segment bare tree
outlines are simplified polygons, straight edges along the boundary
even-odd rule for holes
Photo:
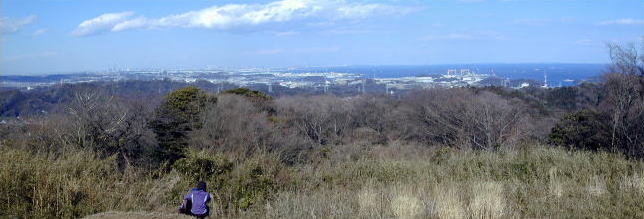
[[[457,146],[457,142],[463,134],[466,121],[465,112],[466,99],[471,94],[463,90],[432,89],[417,91],[407,96],[405,102],[411,106],[411,110],[408,111],[409,124],[414,124],[412,128],[417,138],[426,142]]]
[[[526,135],[526,131],[529,124],[523,122],[527,121],[527,114],[524,113],[524,108],[521,103],[504,99],[494,94],[488,92],[484,92],[476,95],[466,111],[468,112],[467,117],[469,121],[470,136],[470,142],[475,148],[489,150],[501,147],[510,147],[515,145]]]
[[[86,90],[75,93],[73,100],[66,106],[67,112],[66,130],[62,130],[68,137],[75,146],[95,150],[106,156],[116,155],[123,167],[133,165],[133,160],[143,155],[142,153],[155,145],[153,133],[147,128],[150,112],[142,105],[120,99],[114,96],[107,95],[91,90]]]
[[[288,126],[293,127],[302,135],[319,144],[337,143],[349,130],[349,126],[352,122],[350,114],[351,110],[351,105],[345,100],[330,96],[314,96],[312,97],[289,97],[278,99],[276,103],[279,116],[287,119]]]
[[[644,58],[634,44],[623,45],[615,44],[609,44],[610,56],[612,62],[609,68],[609,72],[605,76],[605,86],[607,97],[602,105],[612,115],[611,134],[611,145],[613,149],[618,150],[624,148],[628,156],[637,156],[641,147],[642,131],[637,131],[641,125],[641,119],[644,115]]]
[[[206,109],[202,115],[202,128],[194,131],[191,135],[191,144],[198,147],[218,150],[231,151],[237,151],[241,154],[247,154],[259,149],[264,150],[270,143],[270,132],[271,128],[268,123],[266,112],[260,110],[251,102],[244,97],[239,95],[219,95],[217,103],[206,105]]]
[[[639,50],[644,50],[644,44],[641,45],[639,49],[633,44],[622,45],[614,43],[611,43],[607,45],[609,49],[611,62],[610,72],[638,76],[644,76],[644,56],[641,55]]]
[[[380,139],[373,139],[377,141],[383,140],[388,141],[392,141],[405,138],[409,135],[408,127],[405,123],[405,106],[401,105],[399,101],[383,96],[376,96],[362,95],[351,100],[352,107],[352,112],[351,117],[353,117],[354,124],[352,124],[352,128],[359,129],[354,131],[364,130],[366,128],[375,131]]]
[[[492,93],[486,92],[476,94],[466,89],[433,89],[424,91],[419,91],[411,95],[407,102],[413,106],[410,117],[410,123],[416,123],[416,135],[427,142],[458,147],[470,147],[476,149],[490,150],[502,147],[510,147],[514,145],[525,136],[527,127],[523,122],[527,117],[523,106],[517,101],[506,100]]]

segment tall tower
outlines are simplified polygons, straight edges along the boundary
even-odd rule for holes
[[[385,83],[385,94],[388,95],[389,95],[389,87],[388,83]]]
[[[327,93],[328,92],[328,88],[330,83],[329,81],[325,81],[324,88],[324,93]]]
[[[544,83],[543,88],[548,88],[547,74],[544,70]]]

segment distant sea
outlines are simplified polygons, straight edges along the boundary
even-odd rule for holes
[[[310,67],[299,69],[296,71],[343,72],[361,74],[366,78],[391,78],[417,76],[441,74],[445,74],[448,69],[465,69],[482,74],[496,75],[497,77],[506,78],[512,80],[525,79],[543,82],[545,73],[547,76],[547,81],[550,86],[569,86],[578,84],[584,81],[597,81],[602,74],[607,68],[607,64],[545,64],[465,64],[443,65],[410,65],[370,66],[366,65],[358,66],[317,67]]]

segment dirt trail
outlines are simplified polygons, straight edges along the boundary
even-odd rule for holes
[[[101,213],[92,215],[84,217],[84,219],[193,219],[187,216],[174,213],[147,212],[105,212]]]

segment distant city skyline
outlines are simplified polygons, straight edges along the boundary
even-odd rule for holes
[[[106,70],[110,68],[205,68],[209,66],[234,67],[261,67],[363,65],[421,65],[487,63],[605,63],[609,61],[606,43],[613,42],[623,43],[640,42],[644,34],[644,2],[639,0],[411,0],[350,1],[346,0],[265,0],[258,1],[200,0],[5,0],[0,3],[0,74],[42,74]]]

